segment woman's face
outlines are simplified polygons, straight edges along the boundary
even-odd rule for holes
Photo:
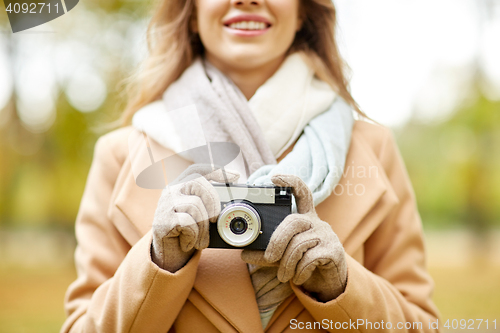
[[[294,40],[295,34],[300,28],[299,11],[299,0],[196,0],[197,13],[193,28],[198,33],[205,48],[207,58],[213,63],[236,70],[245,70],[254,69],[282,58]]]

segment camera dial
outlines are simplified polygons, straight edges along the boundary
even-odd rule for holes
[[[250,205],[243,202],[238,202],[236,203],[230,203],[223,209],[218,218],[217,223],[218,232],[221,238],[228,244],[237,247],[243,247],[253,243],[260,233],[261,227],[261,218],[255,208]]]

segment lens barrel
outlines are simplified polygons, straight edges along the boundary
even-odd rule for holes
[[[261,218],[258,212],[251,204],[244,202],[230,202],[225,207],[220,214],[217,221],[217,229],[220,236],[227,244],[236,247],[243,247],[252,243],[259,236],[261,229]]]

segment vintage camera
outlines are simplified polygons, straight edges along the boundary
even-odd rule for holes
[[[219,195],[221,202],[221,212],[216,223],[210,223],[210,248],[242,248],[258,250],[265,250],[274,231],[287,215],[291,214],[292,202],[292,193],[290,187],[263,186],[252,186],[228,184],[213,184]]]

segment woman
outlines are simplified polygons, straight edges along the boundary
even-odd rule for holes
[[[75,257],[79,278],[69,287],[66,297],[67,319],[61,332],[263,332],[284,332],[302,328],[314,331],[370,331],[376,329],[405,331],[431,331],[438,315],[431,299],[432,281],[425,268],[422,229],[409,179],[389,130],[365,121],[353,122],[351,110],[362,116],[349,92],[334,38],[335,12],[331,0],[161,0],[149,27],[150,54],[135,81],[130,102],[123,119],[128,126],[105,135],[98,142],[76,224],[78,244]],[[220,212],[219,197],[208,181],[237,181],[245,181],[293,187],[297,212],[286,217],[273,233],[266,251],[208,250],[208,228]],[[170,171],[169,167],[154,168],[184,149],[220,141],[236,143],[242,152],[226,167],[238,173],[207,170],[203,153],[183,156],[195,164],[178,177],[179,184],[155,191],[155,174],[144,176],[144,170]],[[155,121],[181,110],[161,127]]]

